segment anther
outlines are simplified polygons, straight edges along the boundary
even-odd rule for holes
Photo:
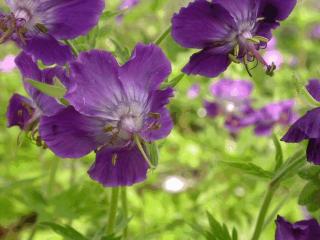
[[[148,116],[154,119],[160,119],[161,116],[160,113],[155,113],[152,112],[148,113]]]
[[[113,154],[112,157],[112,165],[115,166],[116,164],[117,158],[118,160],[118,155],[117,154]]]

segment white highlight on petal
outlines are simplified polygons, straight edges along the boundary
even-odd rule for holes
[[[183,178],[178,176],[170,176],[166,178],[163,183],[162,186],[165,191],[172,193],[177,193],[181,192],[185,190],[187,186],[186,179]]]

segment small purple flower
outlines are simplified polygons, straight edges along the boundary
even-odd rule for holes
[[[292,100],[285,100],[287,101],[282,101],[277,103],[273,103],[269,104],[256,112],[255,134],[263,136],[266,135],[271,135],[272,133],[273,127],[277,124],[284,126],[287,126],[291,124],[296,120],[296,116],[294,112],[293,113],[294,101]]]
[[[59,78],[64,84],[68,81],[64,70],[60,67],[49,68],[44,70],[40,70],[29,55],[23,52],[16,58],[15,62],[21,73],[23,78],[24,87],[30,98],[27,98],[18,94],[14,94],[10,100],[7,111],[8,127],[17,126],[26,131],[33,130],[42,115],[51,116],[64,109],[64,105],[60,104],[57,100],[42,93],[36,89],[29,83],[26,81],[29,79],[50,84],[53,84],[54,78]]]
[[[14,61],[15,60],[15,56],[11,55],[7,55],[1,62],[0,60],[0,72],[8,73],[13,71],[16,67],[16,65]]]
[[[165,108],[173,94],[173,89],[169,88],[164,90],[159,89],[160,85],[169,75],[171,71],[171,64],[160,49],[154,45],[146,45],[138,44],[135,49],[130,60],[121,67],[112,55],[106,51],[93,50],[89,52],[81,53],[78,60],[70,64],[71,70],[71,83],[66,98],[72,106],[70,106],[53,117],[42,117],[40,125],[40,134],[50,149],[60,157],[77,158],[84,156],[94,150],[96,151],[96,160],[88,172],[91,178],[106,186],[122,186],[131,185],[145,180],[150,164],[144,148],[144,142],[151,142],[166,137],[170,132],[173,126],[169,111]]]
[[[140,0],[123,0],[119,8],[121,10],[130,9],[137,5],[138,3],[139,5]]]
[[[225,125],[232,133],[236,133],[242,128],[246,127],[254,123],[254,112],[250,105],[251,105],[251,100],[250,98],[252,90],[252,85],[250,81],[240,80],[233,80],[223,79],[211,85],[210,90],[216,101],[212,102],[206,101],[204,105],[206,109],[208,117],[215,117],[222,113],[226,118]]]
[[[70,0],[66,1],[56,0],[5,0],[11,11],[11,14],[0,13],[0,44],[10,39],[16,42],[19,47],[37,59],[42,60],[44,64],[49,65],[56,63],[62,65],[73,58],[72,52],[70,48],[58,41],[63,40],[72,39],[86,34],[96,25],[101,14],[104,8],[104,0]]]
[[[315,40],[320,40],[320,25],[317,25],[313,27],[311,31],[311,38]]]
[[[307,151],[307,160],[315,164],[320,165],[320,150],[319,152],[320,146],[320,109],[319,107],[309,111],[292,125],[289,130],[286,134],[281,140],[290,143],[296,143],[300,142],[304,140],[309,140]],[[315,100],[320,101],[320,80],[314,79],[309,81],[309,83],[306,88]]]
[[[272,73],[275,69],[274,64],[268,64],[260,54],[258,49],[266,47],[267,43],[272,37],[271,31],[279,26],[279,22],[284,20],[289,16],[296,4],[297,0],[288,0],[284,1],[276,0],[244,0],[239,3],[239,0],[214,0],[210,1],[200,0],[196,0],[188,5],[186,8],[182,8],[179,13],[174,16],[172,20],[172,36],[183,47],[190,48],[203,49],[191,57],[189,63],[184,67],[183,71],[188,74],[197,74],[209,77],[215,77],[227,69],[231,62],[243,62],[248,69],[248,62],[257,61],[266,66],[268,75]]]
[[[194,84],[188,89],[187,93],[187,97],[192,100],[193,99],[197,98],[199,96],[200,92],[200,85],[198,84]]]
[[[315,219],[300,221],[293,224],[287,221],[282,217],[280,216],[279,215],[276,221],[276,233],[275,240],[313,240],[320,239],[320,225]]]

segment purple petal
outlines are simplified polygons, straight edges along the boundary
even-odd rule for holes
[[[318,223],[315,219],[301,221],[293,224],[287,221],[282,217],[278,216],[276,223],[277,227],[275,240],[311,240],[320,239],[320,227]]]
[[[169,98],[173,96],[173,88],[168,88],[165,90],[158,90],[151,93],[151,103],[150,112],[153,113],[159,114],[160,118],[156,118],[150,117],[146,120],[144,124],[144,128],[140,135],[146,141],[152,142],[166,137],[169,135],[173,127],[173,123],[171,118],[170,113],[165,107],[169,102]]]
[[[191,56],[191,57],[188,64],[183,68],[183,72],[190,75],[190,74],[195,75],[200,75],[208,77],[215,77],[217,76],[227,69],[227,68],[230,64],[230,60],[226,51],[225,50],[219,51],[222,49],[213,48],[215,49],[204,50],[197,53]]]
[[[8,127],[17,126],[24,130],[28,128],[31,121],[32,120],[36,110],[35,109],[33,105],[31,100],[25,97],[18,94],[14,94],[11,98],[8,106],[7,113]]]
[[[220,114],[220,109],[219,104],[215,103],[216,102],[211,102],[205,101],[204,104],[204,106],[207,112],[207,115],[212,118],[214,118]]]
[[[286,134],[282,139],[282,141],[289,142],[299,142],[305,139],[319,139],[320,137],[320,108],[317,108],[307,112],[304,116],[299,119],[291,126],[289,130]]]
[[[159,119],[150,117],[145,121],[144,126],[145,126],[142,132],[141,131],[141,136],[144,140],[149,142],[161,139],[167,137],[170,133],[173,127],[173,123],[171,118],[170,113],[165,107],[169,102],[169,98],[173,97],[173,88],[168,88],[165,90],[158,90],[151,93],[150,103],[151,105],[149,112],[159,114],[160,118]],[[158,126],[160,127],[153,127]]]
[[[314,99],[320,102],[320,80],[318,79],[311,79],[306,87],[308,91],[312,96]]]
[[[56,40],[56,39],[49,35],[42,35],[38,34],[37,36],[33,36],[30,40],[27,40],[26,44],[20,43],[18,41],[18,45],[28,53],[34,57],[38,60],[39,59],[46,65],[51,65],[56,64],[63,65],[67,62],[72,60],[74,58],[70,47],[62,44]]]
[[[270,40],[272,39],[272,30],[273,30],[280,26],[281,25],[277,22],[269,22],[261,21],[257,23],[255,31],[255,35],[264,37]]]
[[[320,146],[320,139],[310,139],[308,144],[307,151],[307,157],[308,161],[313,163],[317,165],[320,165],[320,150],[319,152]]]
[[[93,164],[88,172],[91,178],[100,183],[106,187],[129,186],[143,181],[147,178],[148,165],[137,148],[136,146],[131,148],[120,149],[114,150],[107,148],[100,150],[97,154],[95,163]],[[113,158],[116,156],[115,162],[113,162]]]
[[[79,158],[89,153],[101,145],[108,142],[108,136],[104,133],[103,129],[106,123],[98,118],[88,117],[80,114],[72,107],[68,107],[52,117],[42,117],[40,123],[39,129],[41,138],[45,141],[49,148],[57,155],[64,158]]]
[[[211,85],[210,89],[213,96],[220,99],[231,100],[241,101],[245,100],[249,98],[252,92],[253,87],[251,82],[250,81],[242,80],[235,80],[223,79]]]
[[[161,83],[170,75],[171,71],[171,66],[170,62],[163,52],[158,46],[151,44],[147,45],[141,44],[137,44],[134,50],[130,60],[120,68],[119,72],[119,76],[121,81],[126,88],[126,91],[129,97],[132,97],[132,95],[144,95],[144,92],[147,92],[158,89]]]
[[[44,0],[39,6],[37,10],[41,12],[43,24],[48,27],[49,33],[53,36],[58,39],[72,39],[81,35],[86,35],[98,22],[103,10],[105,5],[103,0],[70,0],[66,1],[56,0]]]
[[[293,10],[296,4],[297,4],[297,0],[262,0],[261,3],[259,13],[259,17],[264,17],[266,22],[280,21],[285,20],[290,14]]]
[[[113,107],[119,103],[125,101],[124,88],[118,77],[118,64],[112,54],[104,51],[92,50],[93,51],[81,53],[77,61],[70,64],[71,66],[71,81],[73,84],[70,88],[66,96],[66,98],[75,108],[78,111],[89,116],[98,116],[107,118],[111,118],[114,111]]]
[[[172,19],[172,35],[175,40],[184,47],[189,48],[202,48],[209,47],[213,46],[214,42],[218,42],[223,41],[230,35],[230,32],[236,28],[234,20],[225,8],[218,4],[212,3],[205,1],[195,1],[191,3],[185,8],[182,8],[179,13],[175,15]]]
[[[257,12],[259,8],[259,1],[253,0],[243,0],[239,1],[235,0],[215,0],[212,2],[219,4],[225,8],[237,22],[241,22],[246,21],[246,22],[255,21],[257,17]]]
[[[24,81],[24,85],[26,90],[34,102],[44,115],[51,116],[55,114],[64,108],[63,104],[58,103],[56,99],[52,97],[46,95],[35,88],[31,84],[26,81],[29,79],[50,84],[54,83],[52,78],[57,77],[63,81],[61,82],[67,82],[67,78],[63,69],[59,67],[52,68],[41,71],[31,57],[24,52],[21,52],[17,57],[15,61],[22,75]]]

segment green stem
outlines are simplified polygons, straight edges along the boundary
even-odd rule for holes
[[[71,41],[67,40],[63,41],[72,49],[73,53],[77,56],[79,56],[80,52],[78,50]]]
[[[159,36],[161,37],[157,37],[159,38],[154,42],[156,45],[160,45],[163,41],[170,33],[172,28],[171,25]]]
[[[110,206],[109,208],[108,219],[107,234],[111,235],[114,231],[114,229],[116,221],[116,216],[118,204],[119,192],[119,188],[117,187],[116,187],[112,188],[112,189],[110,201]]]
[[[123,211],[124,217],[126,220],[127,222],[128,220],[128,215],[127,198],[127,188],[125,187],[123,187],[121,193],[121,198]],[[123,238],[124,240],[127,239],[128,233],[128,224],[126,224],[125,228],[123,230]]]
[[[48,184],[47,193],[48,197],[50,198],[52,194],[53,188],[54,187],[56,174],[59,166],[60,159],[58,158],[54,158],[52,162],[50,171]]]
[[[261,234],[264,224],[265,219],[272,199],[276,190],[277,190],[278,186],[278,185],[269,184],[268,188],[263,201],[258,217],[253,235],[251,239],[254,240],[258,240]]]

